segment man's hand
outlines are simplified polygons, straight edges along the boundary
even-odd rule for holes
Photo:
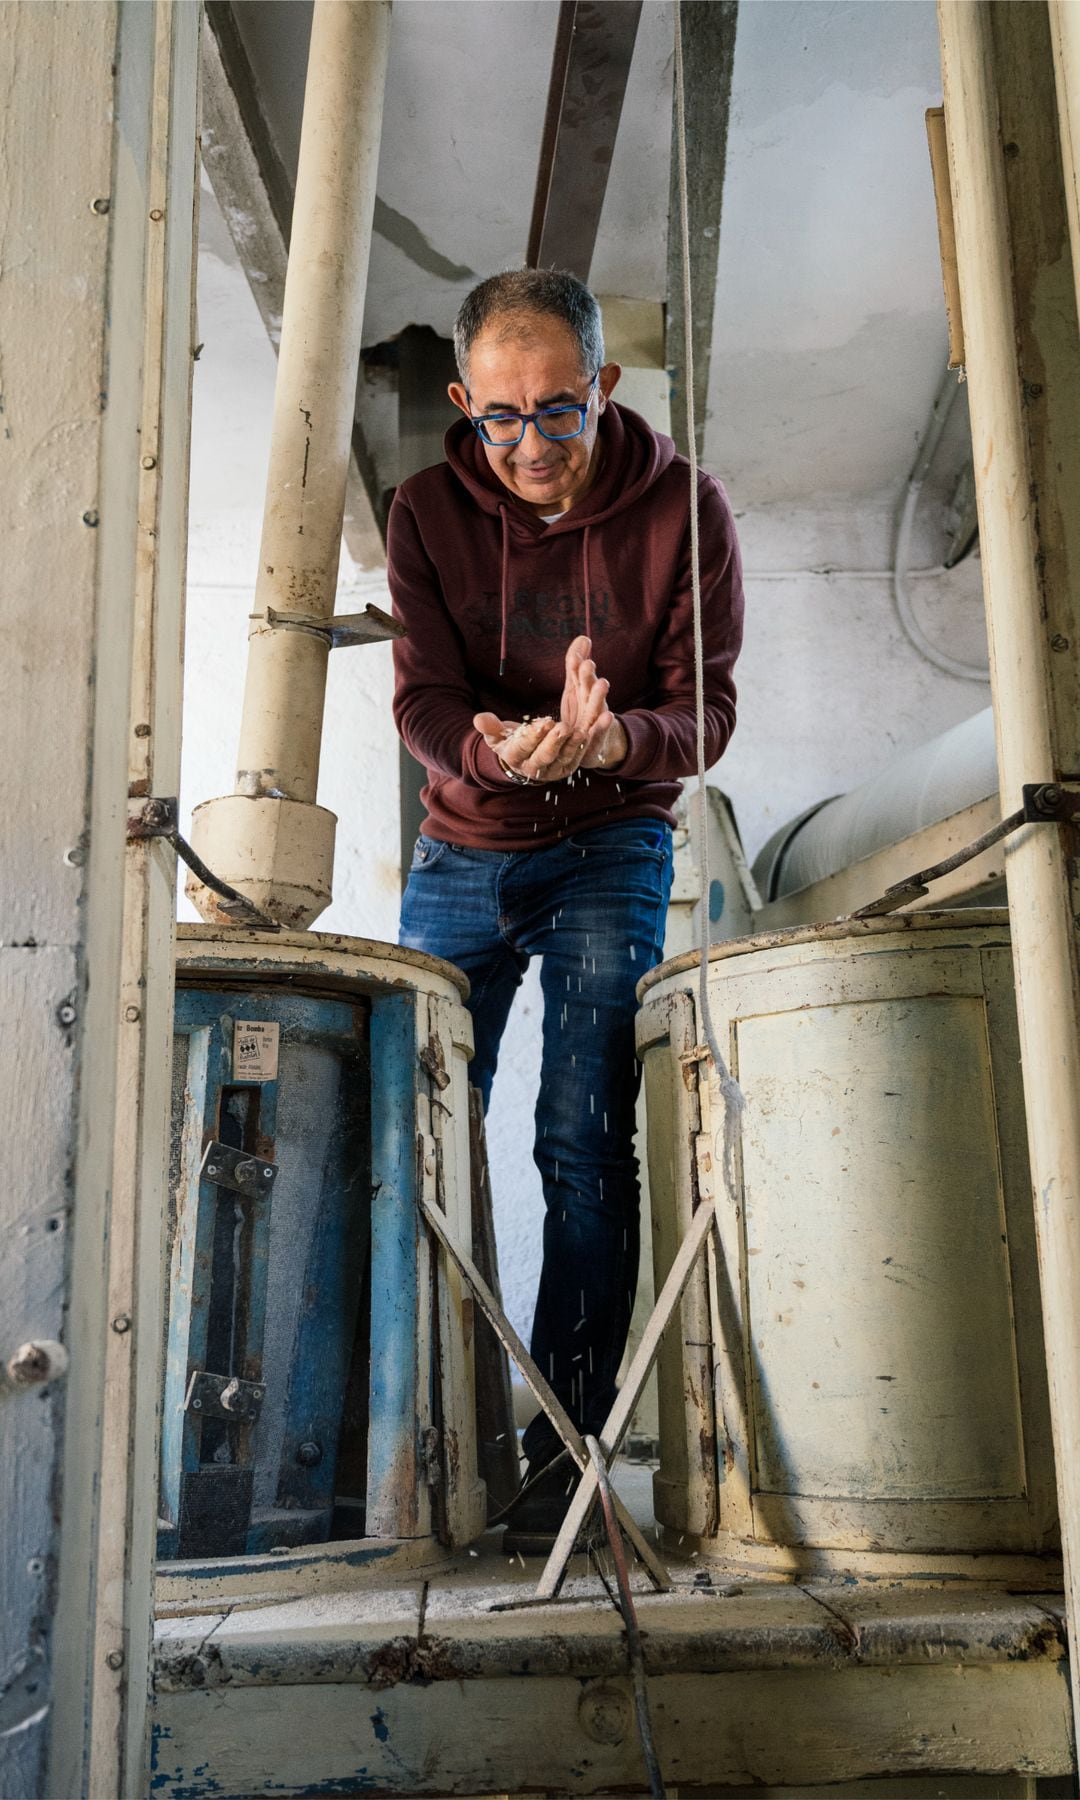
[[[626,731],[606,706],[609,683],[597,675],[589,638],[579,637],[570,645],[566,658],[566,674],[558,721],[546,718],[519,724],[502,721],[489,712],[475,716],[474,725],[508,770],[532,781],[559,781],[569,778],[579,767],[613,769],[624,759],[627,752]]]

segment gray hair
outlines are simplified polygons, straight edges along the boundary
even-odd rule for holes
[[[518,318],[524,323],[528,315],[548,315],[565,323],[578,345],[582,375],[591,376],[604,362],[605,355],[601,314],[597,301],[587,286],[567,271],[528,268],[507,271],[487,278],[471,291],[460,308],[454,327],[454,346],[459,375],[467,383],[469,354],[476,337],[496,320]]]

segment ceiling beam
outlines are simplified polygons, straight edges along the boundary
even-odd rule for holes
[[[561,0],[526,260],[529,267],[566,269],[588,282],[641,12],[641,0]]]
[[[202,157],[206,170],[275,353],[279,344],[294,190],[263,118],[249,62],[227,0],[208,0],[202,30]],[[362,569],[376,569],[385,565],[385,550],[373,466],[359,421],[354,421],[352,450],[347,479],[343,536],[351,557]]]
[[[684,73],[694,389],[697,454],[703,454],[718,266],[722,197],[725,171],[738,0],[681,0],[676,16],[681,22]],[[673,124],[668,246],[668,307],[667,362],[672,374],[672,434],[680,451],[688,450],[686,365],[677,145]]]

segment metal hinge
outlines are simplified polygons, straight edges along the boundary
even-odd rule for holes
[[[195,1369],[191,1374],[184,1407],[203,1416],[240,1423],[254,1423],[259,1417],[265,1394],[264,1385],[242,1380],[234,1376],[219,1375]]]
[[[247,1152],[211,1139],[205,1150],[200,1171],[200,1179],[206,1179],[217,1185],[239,1193],[263,1195],[270,1192],[278,1172],[278,1166],[267,1159],[253,1157]]]

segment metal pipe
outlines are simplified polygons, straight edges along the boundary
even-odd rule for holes
[[[374,203],[390,30],[390,0],[315,0],[277,374],[265,511],[251,628],[235,794],[195,809],[193,834],[198,852],[217,873],[281,923],[309,924],[330,901],[335,817],[316,803],[329,643],[318,633],[283,628],[271,622],[271,610],[328,619],[334,611]],[[203,887],[188,883],[203,917],[217,918],[216,903]]]
[[[987,0],[939,0],[939,22],[995,714],[1002,812],[1018,807],[1023,783],[1048,782],[1075,769],[1080,725],[1076,650],[1080,640],[1080,534],[1074,521],[1080,489],[1080,452],[1073,399],[1080,361],[1071,279],[1061,257],[1067,234],[1054,116],[1053,68],[1046,8],[990,5]],[[1027,1116],[1071,1643],[1080,1643],[1080,966],[1070,887],[1071,828],[1037,825],[1015,834],[1006,859]],[[1080,1656],[1071,1661],[1074,1717],[1080,1717]]]

